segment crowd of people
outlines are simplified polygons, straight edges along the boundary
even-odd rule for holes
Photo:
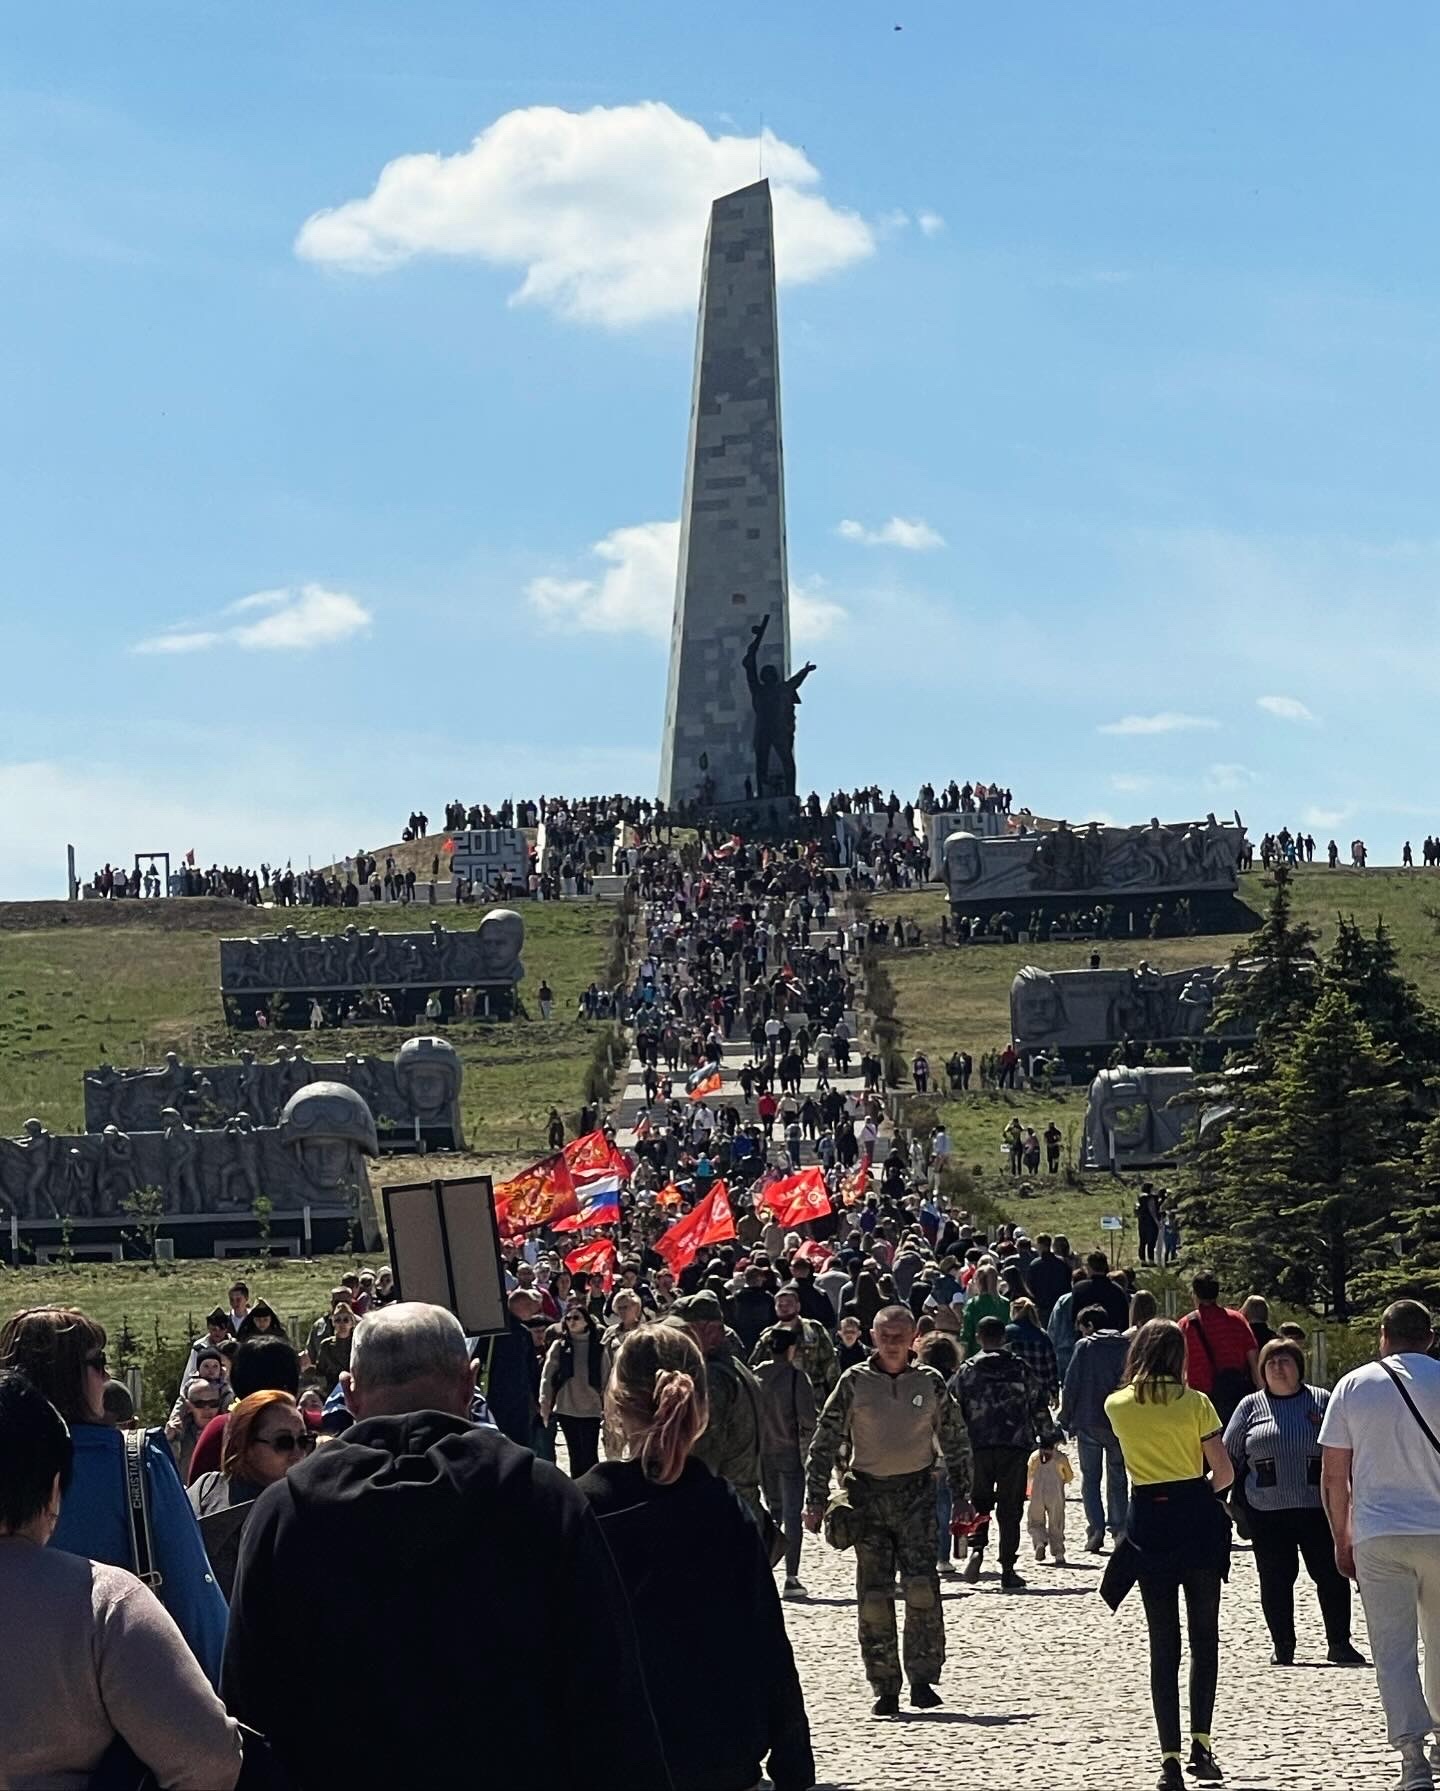
[[[1303,1328],[1272,1325],[1263,1298],[1229,1308],[1213,1275],[1192,1277],[1193,1311],[1168,1319],[1137,1272],[1018,1223],[977,1223],[947,1192],[948,1134],[893,1125],[851,1022],[853,953],[818,849],[713,840],[682,860],[654,836],[633,847],[646,950],[607,1007],[633,1027],[645,1095],[624,1142],[593,1108],[577,1128],[620,1184],[590,1229],[574,1209],[504,1226],[505,1330],[476,1342],[441,1308],[398,1300],[388,1271],[347,1274],[302,1339],[239,1281],[196,1339],[164,1428],[142,1431],[109,1376],[105,1331],[79,1309],[33,1308],[0,1328],[0,1647],[0,1783],[81,1785],[122,1745],[168,1785],[327,1784],[337,1768],[332,1713],[350,1713],[369,1663],[383,1663],[385,1696],[364,1703],[364,1770],[408,1783],[448,1783],[459,1737],[474,1736],[498,1781],[533,1777],[537,1743],[561,1780],[699,1791],[805,1791],[817,1780],[811,1730],[836,1714],[806,1707],[782,1612],[801,1600],[807,1531],[854,1557],[860,1664],[877,1721],[942,1705],[947,1643],[942,1577],[1013,1597],[1081,1551],[1105,1560],[1100,1594],[1113,1610],[1137,1588],[1146,1619],[1161,1791],[1216,1781],[1221,1615],[1235,1529],[1251,1539],[1275,1671],[1292,1667],[1300,1650],[1294,1588],[1303,1562],[1333,1666],[1365,1667],[1351,1636],[1350,1583],[1358,1584],[1403,1791],[1431,1786],[1440,1715],[1440,1371],[1427,1309],[1403,1299],[1385,1311],[1378,1359],[1327,1390],[1310,1383]],[[1023,1128],[1005,1143],[1021,1173],[1057,1170],[1060,1140]],[[1137,1218],[1163,1248],[1164,1190],[1144,1188]],[[1188,1751],[1181,1713],[1182,1600],[1189,1646]],[[1068,1534],[1065,1486],[1079,1478],[1084,1535]],[[832,1085],[853,1051],[868,1069],[855,1093]],[[552,1108],[549,1147],[564,1157],[567,1126]],[[910,1068],[927,1093],[931,1067],[919,1052]]]

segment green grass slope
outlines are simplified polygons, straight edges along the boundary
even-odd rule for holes
[[[192,1061],[224,1061],[244,1045],[266,1052],[282,1034],[229,1033],[218,993],[218,940],[293,921],[304,929],[339,930],[354,917],[354,910],[255,911],[237,903],[196,899],[158,902],[0,904],[0,1128],[12,1135],[30,1115],[59,1133],[83,1128],[82,1072],[105,1060],[121,1065],[153,1064],[170,1048]],[[544,1118],[552,1101],[567,1111],[579,1106],[597,1028],[573,1019],[579,994],[592,979],[604,979],[618,910],[594,904],[526,903],[525,980],[520,989],[532,1016],[511,1022],[455,1022],[446,1028],[466,1067],[461,1106],[468,1140],[477,1155],[514,1158],[544,1144]],[[301,1035],[312,1057],[340,1057],[348,1051],[391,1054],[412,1029],[337,1029]],[[425,926],[436,909],[377,907],[362,911],[363,922],[393,931]],[[542,1023],[534,994],[543,978],[556,991],[555,1017]],[[459,924],[477,924],[481,910],[464,911]]]

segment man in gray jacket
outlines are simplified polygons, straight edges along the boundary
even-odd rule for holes
[[[803,1598],[806,1591],[798,1576],[804,1532],[804,1462],[816,1427],[817,1405],[811,1382],[802,1364],[804,1337],[799,1323],[776,1325],[760,1339],[759,1350],[765,1352],[754,1371],[760,1390],[761,1482],[766,1504],[785,1537],[785,1598]]]
[[[1128,1513],[1128,1482],[1120,1446],[1103,1408],[1105,1399],[1120,1386],[1129,1349],[1127,1337],[1110,1326],[1110,1317],[1101,1305],[1088,1305],[1076,1317],[1077,1341],[1064,1375],[1059,1420],[1062,1428],[1077,1440],[1087,1527],[1086,1550],[1094,1554],[1102,1551],[1107,1528],[1112,1539],[1123,1529]]]

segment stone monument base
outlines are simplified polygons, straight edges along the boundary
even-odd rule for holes
[[[373,1217],[364,1223],[351,1209],[314,1207],[278,1210],[270,1215],[267,1238],[253,1212],[164,1216],[156,1228],[158,1259],[187,1258],[254,1258],[269,1254],[295,1257],[379,1251],[383,1244]],[[149,1227],[130,1217],[21,1220],[13,1217],[0,1223],[0,1254],[11,1267],[71,1261],[149,1261],[152,1257]]]

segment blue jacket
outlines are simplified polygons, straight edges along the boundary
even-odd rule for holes
[[[1113,1431],[1104,1409],[1104,1400],[1120,1386],[1129,1349],[1129,1341],[1119,1331],[1105,1330],[1078,1339],[1064,1375],[1060,1414],[1061,1425],[1070,1434],[1080,1433],[1102,1438],[1113,1437]]]
[[[162,1430],[146,1431],[144,1454],[155,1571],[161,1578],[155,1590],[213,1684],[218,1684],[228,1616],[225,1600],[212,1574],[198,1526]],[[130,1571],[135,1570],[122,1433],[106,1425],[79,1424],[72,1426],[75,1471],[49,1546]]]

